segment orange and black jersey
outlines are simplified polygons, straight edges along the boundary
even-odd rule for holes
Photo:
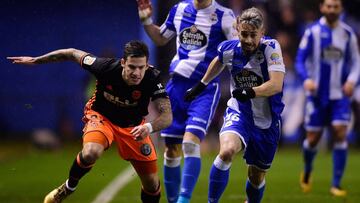
[[[168,96],[164,87],[159,78],[159,71],[153,67],[149,67],[146,71],[143,79],[139,85],[130,86],[126,84],[122,77],[122,72],[123,68],[121,65],[120,60],[109,58],[100,58],[90,55],[86,55],[81,61],[81,66],[92,73],[96,77],[97,81],[95,94],[88,102],[84,110],[89,109],[89,108],[99,113],[108,119],[113,123],[121,127],[130,127],[139,125],[143,119],[148,113],[148,106],[151,98],[152,101],[158,98],[167,98]]]

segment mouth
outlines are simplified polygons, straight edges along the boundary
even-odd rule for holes
[[[131,80],[136,83],[140,81],[140,78],[134,77],[132,77]]]

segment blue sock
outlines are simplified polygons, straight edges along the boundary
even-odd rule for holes
[[[346,142],[336,143],[335,144],[333,151],[333,175],[332,186],[336,187],[340,187],[341,178],[342,178],[344,171],[346,163],[347,157],[347,142],[345,141]]]
[[[190,199],[186,197],[180,195],[178,199],[177,203],[189,203],[190,201]]]
[[[190,199],[196,183],[199,176],[200,171],[201,167],[201,159],[198,157],[185,157],[184,162],[183,173],[183,177],[182,175],[183,180],[181,185],[180,196],[186,197],[186,198]]]
[[[305,176],[308,176],[311,172],[313,167],[313,163],[314,157],[315,157],[317,152],[316,148],[310,148],[310,147],[307,140],[305,139],[303,143],[303,151],[304,165],[305,163],[304,170]]]
[[[218,202],[226,187],[229,179],[229,169],[231,165],[231,163],[227,164],[221,160],[219,156],[217,156],[212,166],[210,173],[209,181],[208,202],[211,203],[216,203]]]
[[[260,203],[263,196],[263,195],[265,188],[265,180],[260,184],[259,188],[255,188],[250,182],[251,181],[247,180],[246,185],[247,202],[250,203]]]
[[[175,158],[170,158],[164,157],[164,182],[166,193],[167,199],[169,203],[173,203],[177,201],[178,199],[179,191],[181,180],[181,166],[180,168],[181,157]]]

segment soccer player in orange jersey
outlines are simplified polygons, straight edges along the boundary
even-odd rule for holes
[[[118,151],[122,159],[129,161],[135,169],[142,183],[141,198],[142,202],[159,202],[160,196],[160,183],[157,173],[156,152],[150,137],[150,133],[159,131],[169,126],[172,121],[172,116],[170,102],[167,93],[159,79],[159,71],[148,65],[149,52],[147,46],[141,41],[131,41],[125,44],[123,58],[119,59],[105,58],[100,58],[80,50],[74,49],[61,49],[36,57],[23,56],[19,57],[7,57],[16,64],[32,65],[64,61],[73,61],[80,64],[84,69],[92,73],[97,78],[97,82],[95,94],[88,102],[85,107],[83,120],[85,124],[83,138],[83,148],[76,157],[70,169],[69,176],[65,183],[52,191],[45,197],[44,203],[57,203],[61,201],[74,191],[79,181],[92,167],[105,150],[109,148],[114,140],[117,144]],[[148,107],[150,100],[154,102],[159,116],[150,122],[145,122],[144,116],[148,115]]]

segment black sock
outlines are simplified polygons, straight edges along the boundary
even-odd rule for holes
[[[161,196],[160,189],[160,185],[159,183],[159,187],[157,191],[152,194],[148,192],[144,191],[144,189],[141,190],[141,199],[143,203],[159,203],[160,197]]]
[[[79,181],[84,175],[90,171],[92,167],[92,163],[88,163],[83,159],[82,154],[81,152],[80,152],[74,161],[72,165],[69,173],[68,186],[72,188],[75,188],[77,185]],[[80,164],[79,162],[80,160]]]

